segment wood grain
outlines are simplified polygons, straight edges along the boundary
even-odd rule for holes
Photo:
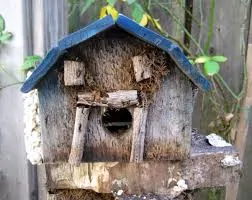
[[[150,68],[151,63],[149,59],[145,56],[136,56],[132,58],[133,65],[136,81],[138,82],[142,80],[147,79],[151,77],[151,66]]]
[[[127,163],[112,162],[108,163],[83,163],[77,168],[66,163],[60,164],[50,164],[46,165],[48,181],[49,190],[62,189],[91,189],[97,192],[108,193],[120,190],[127,191],[127,194],[142,194],[146,193],[163,194],[169,195],[172,189],[171,180],[185,180],[189,190],[207,187],[220,187],[239,178],[240,165],[226,168],[221,166],[221,160],[227,155],[236,157],[237,153],[233,147],[221,148],[212,147],[203,140],[201,141],[205,144],[197,146],[193,149],[191,158],[183,161],[159,162]]]
[[[77,85],[84,85],[85,79],[84,81],[85,71],[85,67],[84,63],[80,62],[72,61],[64,61],[64,82],[66,86]]]
[[[164,78],[163,82],[159,89],[156,93],[152,103],[149,107],[147,119],[145,143],[144,160],[172,160],[177,159],[181,160],[186,158],[190,155],[191,141],[191,122],[193,105],[192,88],[191,84],[185,75],[181,73],[179,69],[174,66],[170,66],[170,71],[168,76]]]
[[[72,142],[71,150],[68,161],[70,164],[78,166],[80,163],[82,159],[84,147],[86,131],[88,121],[89,111],[90,113],[90,108],[86,108],[83,106],[78,106],[76,110],[76,114],[75,121],[73,137]]]
[[[130,160],[130,162],[141,162],[143,161],[144,145],[146,129],[146,122],[148,111],[148,107],[144,107],[140,108],[136,107],[138,108],[134,108],[133,119],[132,144]]]
[[[83,93],[78,94],[78,100],[77,104],[82,105],[80,104],[91,106],[100,106],[104,107],[121,108],[129,107],[135,105],[139,104],[138,95],[136,90],[118,90],[120,91],[113,92],[109,92],[104,95],[104,97],[96,97],[95,93]]]

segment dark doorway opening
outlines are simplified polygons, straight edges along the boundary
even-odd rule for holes
[[[119,136],[120,135],[127,131],[132,125],[132,116],[128,109],[124,108],[120,109],[108,108],[104,113],[102,116],[102,123],[104,128],[108,130],[111,134]]]

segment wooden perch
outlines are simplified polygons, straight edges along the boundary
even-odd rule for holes
[[[72,142],[71,151],[70,153],[68,162],[73,165],[79,165],[82,159],[84,147],[84,142],[85,138],[86,128],[88,120],[89,112],[89,108],[86,108],[82,106],[78,106],[76,110],[76,114],[74,130]]]
[[[131,151],[130,162],[141,162],[143,161],[144,145],[145,136],[146,122],[148,111],[148,107],[146,107],[140,108],[138,107],[134,109],[133,120],[133,126],[132,143],[132,147]]]
[[[151,77],[151,70],[149,62],[147,56],[135,56],[132,58],[133,64],[133,65],[135,76],[137,82],[141,81],[145,79],[147,79]]]
[[[138,104],[139,104],[137,92],[136,90],[120,90],[118,91],[109,93],[108,92],[106,97],[102,97],[96,98],[94,94],[92,93],[86,93],[78,94],[78,100],[77,104],[79,105],[98,106],[110,107],[117,108],[123,108]]]
[[[77,85],[84,85],[84,80],[85,68],[84,63],[80,62],[72,61],[64,61],[64,82],[66,86]]]
[[[168,195],[173,192],[174,186],[179,180],[184,180],[188,190],[193,190],[198,188],[221,187],[226,186],[229,182],[238,181],[240,177],[240,164],[238,163],[233,165],[227,164],[232,160],[236,161],[238,154],[236,150],[232,147],[213,147],[206,142],[205,136],[196,135],[192,141],[192,148],[191,157],[181,161],[172,161],[160,162],[146,161],[141,163],[111,162],[81,163],[79,167],[72,166],[66,163],[45,164],[47,173],[48,187],[49,191],[60,189],[90,189],[102,193],[110,193],[111,191],[120,190],[127,191],[127,194],[134,194],[153,193],[158,195],[164,193]],[[226,159],[227,165],[223,164]]]

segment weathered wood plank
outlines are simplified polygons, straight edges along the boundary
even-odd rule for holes
[[[221,164],[226,157],[236,158],[238,154],[233,147],[217,148],[206,144],[204,136],[193,148],[191,158],[183,161],[169,162],[156,162],[132,163],[120,163],[116,162],[106,163],[83,163],[78,167],[72,166],[68,164],[50,164],[46,165],[49,188],[52,190],[57,189],[75,189],[79,188],[84,189],[91,189],[97,192],[110,193],[111,191],[116,192],[119,190],[127,191],[127,194],[140,194],[149,193],[171,195],[176,184],[179,180],[184,180],[189,190],[206,187],[217,187],[224,186],[229,182],[239,179],[240,175],[239,173],[240,165],[226,167]],[[171,180],[176,181],[173,184]]]
[[[151,63],[149,59],[145,56],[136,56],[132,58],[133,66],[135,74],[136,81],[138,82],[142,80],[147,79],[151,77],[151,66],[150,68]]]
[[[48,50],[57,44],[58,40],[67,34],[68,30],[68,16],[67,1],[63,0],[52,1],[50,0],[39,0],[33,1],[28,0],[32,5],[32,9],[31,11],[32,15],[27,15],[32,22],[33,34],[33,41],[32,43],[33,47],[32,51],[30,55],[37,55],[44,56]],[[47,190],[46,185],[47,179],[46,181],[44,177],[46,176],[43,166],[37,166],[38,176],[38,180],[35,181],[38,183],[38,194],[33,198],[41,200],[46,199],[46,194]]]
[[[147,119],[145,143],[144,156],[144,160],[163,160],[184,159],[189,156],[191,147],[191,117],[193,106],[192,88],[191,84],[185,76],[174,66],[170,66],[169,70],[169,76],[165,77],[162,84],[159,89],[156,93],[152,103],[149,107],[148,115]]]
[[[133,136],[132,143],[131,154],[130,158],[130,162],[141,162],[143,161],[144,145],[145,136],[146,128],[146,122],[148,111],[148,107],[145,107],[139,108],[138,107],[134,109],[133,118],[133,125],[132,138]]]
[[[247,46],[249,16],[251,8],[251,0],[246,1],[238,0],[232,0],[227,2],[224,0],[215,1],[215,7],[213,31],[213,38],[210,44],[210,54],[217,55],[225,55],[229,60],[221,65],[221,74],[232,89],[237,95],[241,88],[243,77],[243,70]],[[194,23],[192,30],[192,35],[200,42],[202,47],[204,47],[208,38],[208,29],[203,27],[208,26],[209,22],[211,1],[194,0],[193,6],[194,16],[198,19],[202,20],[201,31]],[[209,122],[216,120],[216,114],[209,105],[202,105],[202,98],[198,98],[193,116],[194,126],[196,127],[200,127],[204,132],[209,133]],[[236,198],[237,184],[236,182],[229,184],[226,190],[226,199],[231,200]],[[243,134],[243,131],[237,130],[239,132]],[[229,101],[234,101],[230,97]],[[204,107],[204,111],[202,112],[202,107]]]
[[[85,73],[85,66],[83,62],[69,61],[64,61],[64,82],[66,86],[77,85],[84,85],[85,81],[84,79]]]
[[[32,3],[38,6],[34,8],[34,13],[36,16],[39,12],[40,23],[36,23],[37,21],[34,24],[34,35],[35,37],[39,36],[39,38],[35,40],[34,38],[34,41],[36,41],[36,49],[39,51],[43,50],[43,52],[46,52],[51,48],[57,45],[57,42],[63,37],[67,35],[68,31],[68,5],[66,1],[64,0],[51,1],[49,0],[43,0],[36,3]],[[38,33],[37,25],[38,26],[39,25],[42,24],[42,28],[41,26]]]
[[[227,83],[237,95],[241,88],[243,77],[243,70],[247,46],[246,42],[248,37],[248,31],[249,15],[251,0],[246,1],[240,0],[230,0],[227,4],[226,0],[216,0],[214,17],[213,34],[212,42],[210,44],[210,54],[215,55],[223,55],[228,58],[227,62],[221,64],[221,74]],[[201,30],[194,22],[192,28],[192,36],[198,40],[204,49],[208,36],[208,28],[210,12],[211,1],[193,0],[193,13],[194,17],[202,21]],[[209,128],[208,126],[210,122],[216,119],[216,117],[213,112],[212,108],[208,106],[204,106],[204,112],[201,112],[202,104],[202,98],[198,98],[196,104],[199,105],[195,108],[194,117],[194,127],[198,127],[204,132],[208,133]],[[197,48],[191,43],[193,50],[198,54]]]
[[[249,128],[251,121],[250,115],[252,108],[252,92],[251,88],[252,82],[252,44],[249,44],[247,54],[247,66],[246,64],[247,70],[247,86],[244,100],[242,106],[239,118],[239,123],[237,127],[236,137],[235,141],[235,145],[240,155],[240,159],[244,161],[245,149],[248,148],[252,148],[247,146],[246,146],[248,135],[250,130]],[[232,194],[233,200],[237,198],[239,186],[239,182],[232,184],[228,189],[227,195],[230,199],[230,193]]]
[[[112,108],[123,108],[128,107],[139,104],[137,90],[118,90],[120,91],[113,92],[109,92],[107,93],[103,96],[98,96],[94,93],[86,93],[78,94],[78,100],[77,104],[82,105],[80,104],[91,106],[114,107]]]
[[[250,11],[250,20],[249,31],[248,44],[252,44],[252,15],[251,8]],[[250,8],[252,7],[252,3],[251,2]]]
[[[252,104],[250,100],[248,100],[252,98],[251,90],[249,87],[252,83],[251,84],[252,76],[251,72],[252,70],[252,13],[250,9],[250,22],[249,41],[247,53],[247,71],[248,75],[247,92],[244,102],[243,108],[241,112],[242,117],[241,118],[240,122],[242,126],[242,130],[244,130],[244,136],[239,134],[241,133],[239,132],[237,133],[237,137],[241,138],[236,140],[238,151],[242,153],[241,158],[243,162],[243,166],[242,173],[243,175],[239,184],[239,189],[237,197],[237,200],[249,199],[252,195],[252,191],[250,189],[250,184],[252,181],[252,174],[250,169],[252,168],[252,162],[251,158],[252,152],[252,139],[251,130],[252,126],[251,122],[252,116]],[[252,2],[251,4],[251,9],[252,7]]]
[[[252,82],[252,45],[251,43],[248,47],[247,56],[247,85],[244,102],[243,101],[243,106],[241,111],[239,121],[240,119],[240,123],[238,124],[236,137],[235,141],[235,145],[238,151],[239,151],[240,157],[243,161],[246,145],[246,141],[247,135],[249,131],[249,125],[250,121],[249,116],[249,112],[251,111],[252,105],[252,92],[251,88]]]
[[[78,106],[76,109],[76,113],[74,129],[73,137],[72,142],[71,151],[70,153],[68,162],[73,165],[79,166],[80,163],[82,159],[85,141],[86,130],[88,121],[89,112],[90,108],[86,108],[83,106]]]

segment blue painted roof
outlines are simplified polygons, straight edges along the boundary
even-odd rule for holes
[[[115,22],[110,15],[102,19],[96,21],[88,26],[83,28],[78,31],[71,34],[66,37],[58,42],[58,46],[51,49],[44,59],[34,71],[30,77],[26,80],[21,89],[21,91],[26,93],[37,87],[37,85],[52,68],[59,58],[59,57],[65,53],[67,49],[79,44],[89,39],[97,34],[102,32],[116,25],[127,32],[144,41],[163,50],[168,53],[185,75],[197,86],[204,91],[208,91],[211,89],[211,85],[209,81],[200,73],[196,67],[192,66],[186,57],[183,52],[178,46],[168,39],[151,30],[141,26],[129,18],[121,14],[120,14]]]

